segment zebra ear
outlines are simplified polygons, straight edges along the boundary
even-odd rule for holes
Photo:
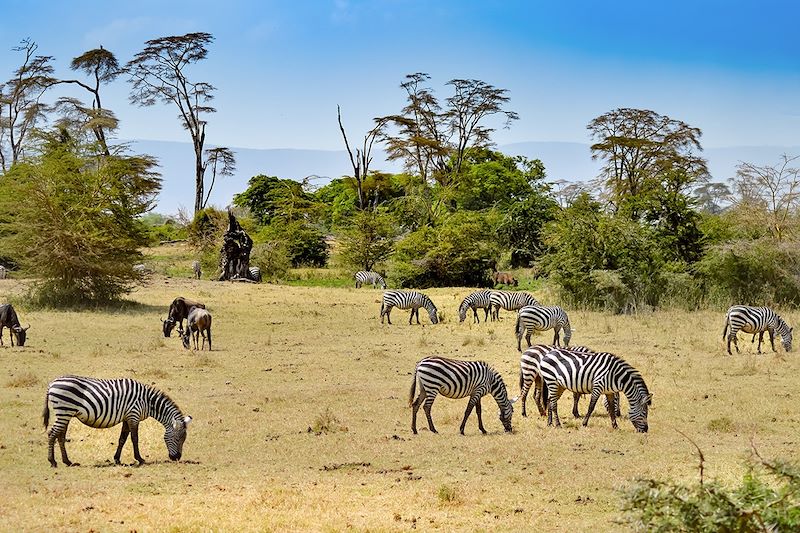
[[[644,405],[651,405],[652,403],[653,394],[649,394],[644,398],[642,399],[641,404]]]
[[[519,396],[517,396],[511,399],[510,398],[510,403],[513,404],[519,400]]]
[[[184,419],[184,423],[187,425],[193,420],[192,417],[187,415]]]

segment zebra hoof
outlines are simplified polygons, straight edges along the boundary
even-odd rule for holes
[[[72,467],[79,467],[80,465],[80,463],[67,463],[67,466]]]

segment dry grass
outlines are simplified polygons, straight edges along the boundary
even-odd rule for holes
[[[404,530],[617,530],[618,489],[637,477],[697,478],[695,449],[676,430],[684,431],[705,451],[707,475],[729,482],[741,475],[751,437],[764,455],[798,460],[797,403],[800,360],[796,354],[755,356],[752,345],[742,341],[743,355],[726,356],[721,339],[723,314],[669,312],[633,317],[573,311],[574,342],[619,353],[641,370],[654,394],[649,434],[636,434],[626,420],[613,432],[605,414],[597,414],[586,429],[570,418],[568,401],[562,408],[563,430],[548,428],[536,415],[523,420],[516,409],[513,434],[504,434],[492,398],[483,399],[486,436],[480,434],[473,414],[462,437],[457,432],[466,402],[438,398],[432,412],[440,434],[411,434],[407,398],[415,361],[427,355],[487,360],[501,372],[513,396],[518,392],[518,357],[511,313],[504,312],[502,322],[476,325],[450,321],[437,325],[409,326],[398,309],[394,326],[381,326],[378,316],[380,292],[369,288],[311,288],[155,278],[132,297],[142,308],[116,313],[32,311],[17,305],[22,321],[32,324],[25,348],[0,347],[0,530],[17,530],[22,523],[29,530],[171,531]],[[149,419],[140,426],[140,446],[149,464],[141,468],[111,466],[119,429],[94,430],[72,421],[67,448],[80,467],[51,469],[46,460],[46,437],[40,420],[46,382],[65,372],[104,377],[131,376],[166,390],[193,420],[181,463],[168,462],[161,425]],[[177,337],[162,340],[159,320],[172,298],[180,294],[204,299],[214,317],[214,352],[184,351]],[[452,318],[467,289],[438,289],[426,291]],[[0,302],[25,291],[17,281],[0,282]],[[133,463],[130,443],[123,452],[123,462]],[[788,322],[798,324],[800,315],[787,314]]]

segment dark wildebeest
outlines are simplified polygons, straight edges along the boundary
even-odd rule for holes
[[[510,273],[504,272],[493,272],[492,276],[495,286],[500,284],[518,286],[518,281]]]
[[[182,328],[182,321],[188,317],[191,311],[194,307],[205,309],[205,304],[182,297],[178,297],[173,300],[170,306],[167,320],[162,320],[164,337],[170,337],[172,331],[177,323]]]
[[[11,345],[14,346],[15,336],[18,346],[24,346],[26,339],[26,333],[30,326],[22,328],[17,315],[11,304],[0,305],[0,345],[3,345],[2,336],[3,328],[8,327],[11,332]]]
[[[204,349],[207,338],[210,352],[211,348],[211,332],[212,316],[206,309],[194,307],[187,318],[187,330],[179,329],[179,334],[181,337],[184,347],[188,349],[190,346],[190,334],[194,340],[194,347],[197,351],[199,338],[202,334],[203,339],[202,348]]]

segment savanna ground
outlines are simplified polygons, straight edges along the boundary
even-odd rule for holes
[[[640,369],[654,395],[649,434],[636,434],[627,419],[614,432],[601,405],[586,429],[571,418],[569,396],[560,401],[563,430],[549,429],[535,411],[525,420],[516,406],[513,434],[504,434],[491,396],[483,399],[486,435],[480,435],[473,413],[463,437],[457,431],[467,400],[436,399],[432,413],[440,434],[431,434],[421,415],[419,436],[411,435],[408,397],[415,361],[430,355],[486,360],[501,372],[512,396],[518,393],[518,363],[512,313],[502,311],[500,323],[457,323],[456,308],[470,288],[428,289],[446,320],[432,327],[422,311],[423,326],[408,326],[407,311],[393,310],[393,325],[381,325],[378,314],[381,291],[372,289],[236,284],[189,280],[187,263],[184,278],[157,276],[130,296],[138,304],[120,311],[59,312],[26,309],[21,300],[26,285],[14,280],[0,281],[0,301],[15,301],[23,324],[32,323],[25,348],[0,347],[0,529],[53,531],[338,530],[619,530],[620,491],[638,476],[693,481],[699,476],[696,450],[678,431],[690,436],[705,453],[706,476],[735,483],[744,471],[752,440],[764,456],[798,460],[798,378],[800,355],[780,353],[757,356],[748,338],[741,334],[742,355],[726,356],[721,339],[722,312],[659,312],[628,317],[572,310],[573,342],[618,353]],[[130,376],[164,389],[193,420],[181,462],[168,462],[161,424],[150,419],[140,427],[140,447],[148,464],[140,468],[112,465],[119,429],[94,430],[74,420],[69,428],[67,449],[78,467],[49,467],[41,413],[48,381],[65,373],[103,377]],[[202,299],[214,316],[214,351],[185,351],[176,336],[164,339],[159,325],[170,301],[178,294]],[[783,313],[790,324],[799,324],[800,313]],[[123,451],[123,462],[133,463],[130,442]],[[533,338],[540,343],[553,339],[547,334]]]

